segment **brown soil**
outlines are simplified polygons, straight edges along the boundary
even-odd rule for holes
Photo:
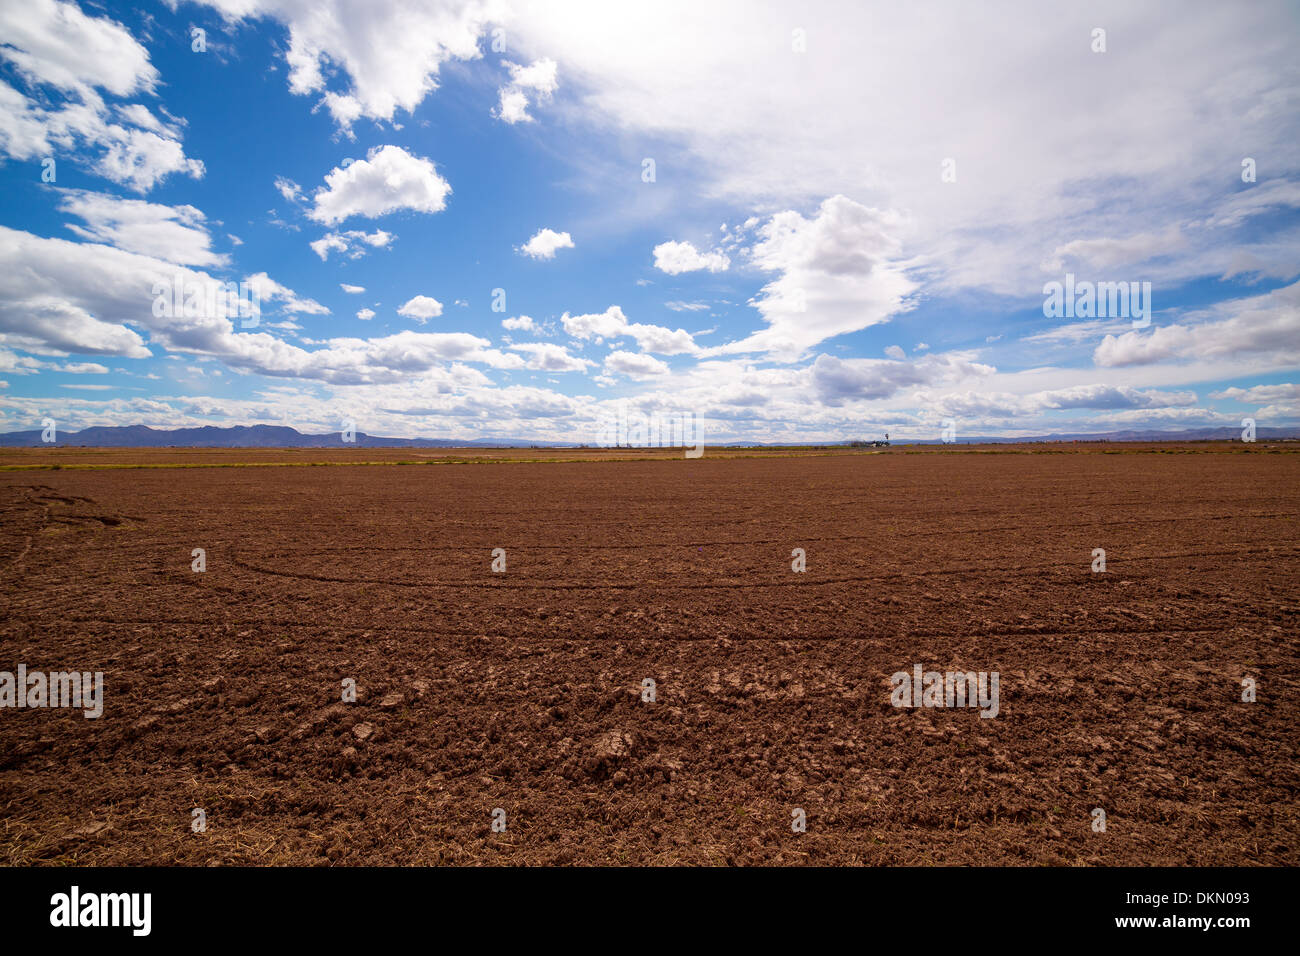
[[[106,686],[103,718],[56,710],[0,710],[0,863],[449,863],[1300,864],[1297,690],[1300,468],[1296,445],[1168,448],[1041,446],[979,451],[887,449],[884,453],[551,463],[450,464],[433,467],[215,468],[0,472],[0,670],[102,670]],[[999,672],[1001,713],[891,707],[889,675],[921,663],[926,669]],[[205,462],[414,460],[412,452],[232,452],[203,452]],[[5,451],[5,464],[76,463],[95,450]],[[104,452],[106,464],[184,462],[187,454]],[[807,549],[807,573],[791,572],[791,549]],[[1243,677],[1258,680],[1258,701],[1241,702]],[[507,549],[507,572],[491,572],[492,549]],[[206,572],[191,571],[191,549],[206,548]],[[1093,548],[1106,549],[1107,572],[1091,572]],[[191,832],[192,808],[205,809],[207,832]],[[791,832],[793,809],[806,810],[807,833]],[[357,703],[340,700],[345,678],[359,686]],[[1106,810],[1106,832],[1092,832],[1092,809]],[[643,679],[656,681],[656,702],[642,702]],[[505,809],[506,831],[492,832],[493,809]]]

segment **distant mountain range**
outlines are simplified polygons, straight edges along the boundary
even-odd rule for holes
[[[1126,430],[1101,433],[1065,433],[1011,438],[1003,436],[958,436],[958,442],[968,444],[1091,441],[1128,442],[1138,442],[1228,440],[1241,441],[1242,428],[1235,426],[1220,426],[1174,431],[1148,430]],[[1300,439],[1300,428],[1281,428],[1257,426],[1256,441],[1292,439]],[[898,441],[897,444],[940,444],[939,439],[910,441]]]
[[[438,447],[529,447],[534,445],[555,446],[568,443],[540,442],[512,439],[478,439],[392,438],[367,435],[359,431],[355,433],[355,442],[344,442],[340,432],[321,434],[304,434],[291,427],[266,425],[220,427],[208,426],[164,430],[141,425],[92,427],[79,431],[56,432],[58,446],[113,447],[257,447],[261,448]],[[42,446],[40,429],[0,434],[0,447]]]
[[[114,447],[253,447],[264,448],[429,447],[575,447],[578,443],[501,438],[483,439],[399,438],[372,436],[357,431],[355,443],[344,443],[340,433],[304,434],[291,427],[266,425],[220,427],[207,426],[166,430],[136,425],[93,427],[75,432],[56,432],[57,446]],[[1056,434],[1032,437],[963,436],[958,439],[959,444],[1010,443],[1048,441],[1140,441],[1240,440],[1241,430],[1235,427],[1218,427],[1174,431],[1132,430],[1095,434]],[[41,429],[0,434],[0,447],[42,446]],[[1300,438],[1300,429],[1257,427],[1257,441]],[[752,442],[709,443],[706,438],[705,447],[737,447],[771,445],[848,445],[848,440],[837,442],[758,443]],[[896,440],[894,444],[940,444],[938,440]]]

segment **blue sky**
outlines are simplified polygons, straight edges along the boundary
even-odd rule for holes
[[[617,408],[702,418],[709,440],[815,440],[878,436],[936,439],[947,419],[961,436],[1229,425],[1300,427],[1300,75],[1293,61],[1300,20],[1294,5],[1126,4],[931,4],[544,4],[230,0],[133,6],[35,0],[0,13],[0,430],[141,423],[159,427],[267,422],[326,432],[349,420],[372,435],[593,441]],[[1066,276],[1151,291],[1149,323],[1125,315],[1049,316],[1043,287]],[[220,310],[159,314],[157,282],[244,283],[259,299],[256,326]]]

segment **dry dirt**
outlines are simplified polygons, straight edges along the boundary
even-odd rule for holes
[[[511,462],[401,466],[74,469],[76,463],[418,460],[418,453],[164,452],[5,450],[4,465],[60,462],[62,469],[0,471],[0,669],[103,671],[106,709],[97,721],[69,711],[0,709],[0,862],[15,864],[634,864],[1300,864],[1297,799],[1300,447],[1228,445],[887,450],[879,453],[578,462]],[[999,672],[1001,713],[891,707],[889,676],[913,668]],[[1258,680],[1258,701],[1242,702],[1242,678]],[[807,572],[791,571],[793,548],[806,549]],[[192,549],[206,549],[206,572],[191,571]],[[493,548],[506,549],[506,572],[491,571]],[[359,701],[342,702],[343,680],[356,680]],[[794,809],[806,811],[807,833],[791,832]],[[1106,573],[1092,572],[1094,548],[1106,549]],[[192,832],[192,809],[205,810],[207,831]],[[1093,808],[1107,812],[1106,832],[1092,831]],[[505,810],[506,831],[492,832],[493,809]],[[644,679],[656,681],[656,701],[642,701]]]

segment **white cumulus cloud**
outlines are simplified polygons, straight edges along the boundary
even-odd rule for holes
[[[417,212],[434,213],[442,211],[451,188],[430,160],[413,155],[398,146],[386,145],[372,148],[365,158],[336,168],[325,176],[325,185],[313,195],[314,206],[308,212],[309,218],[326,225],[333,225],[353,216],[373,218],[405,208]]]
[[[653,250],[654,262],[656,268],[670,275],[675,275],[687,272],[705,270],[713,273],[725,271],[730,267],[730,259],[726,254],[718,250],[702,253],[690,242],[678,241],[668,241],[655,246]]]
[[[405,302],[398,310],[398,314],[417,320],[421,324],[425,324],[428,319],[440,316],[443,311],[443,304],[430,296],[418,295]]]
[[[546,228],[542,228],[527,241],[519,250],[524,254],[535,259],[552,259],[558,250],[566,248],[574,248],[573,240],[568,232],[559,232]]]
[[[510,75],[510,82],[499,89],[499,104],[493,115],[509,124],[532,121],[533,117],[528,112],[530,93],[539,101],[546,101],[558,89],[557,64],[553,59],[542,58],[527,66],[506,62]]]

